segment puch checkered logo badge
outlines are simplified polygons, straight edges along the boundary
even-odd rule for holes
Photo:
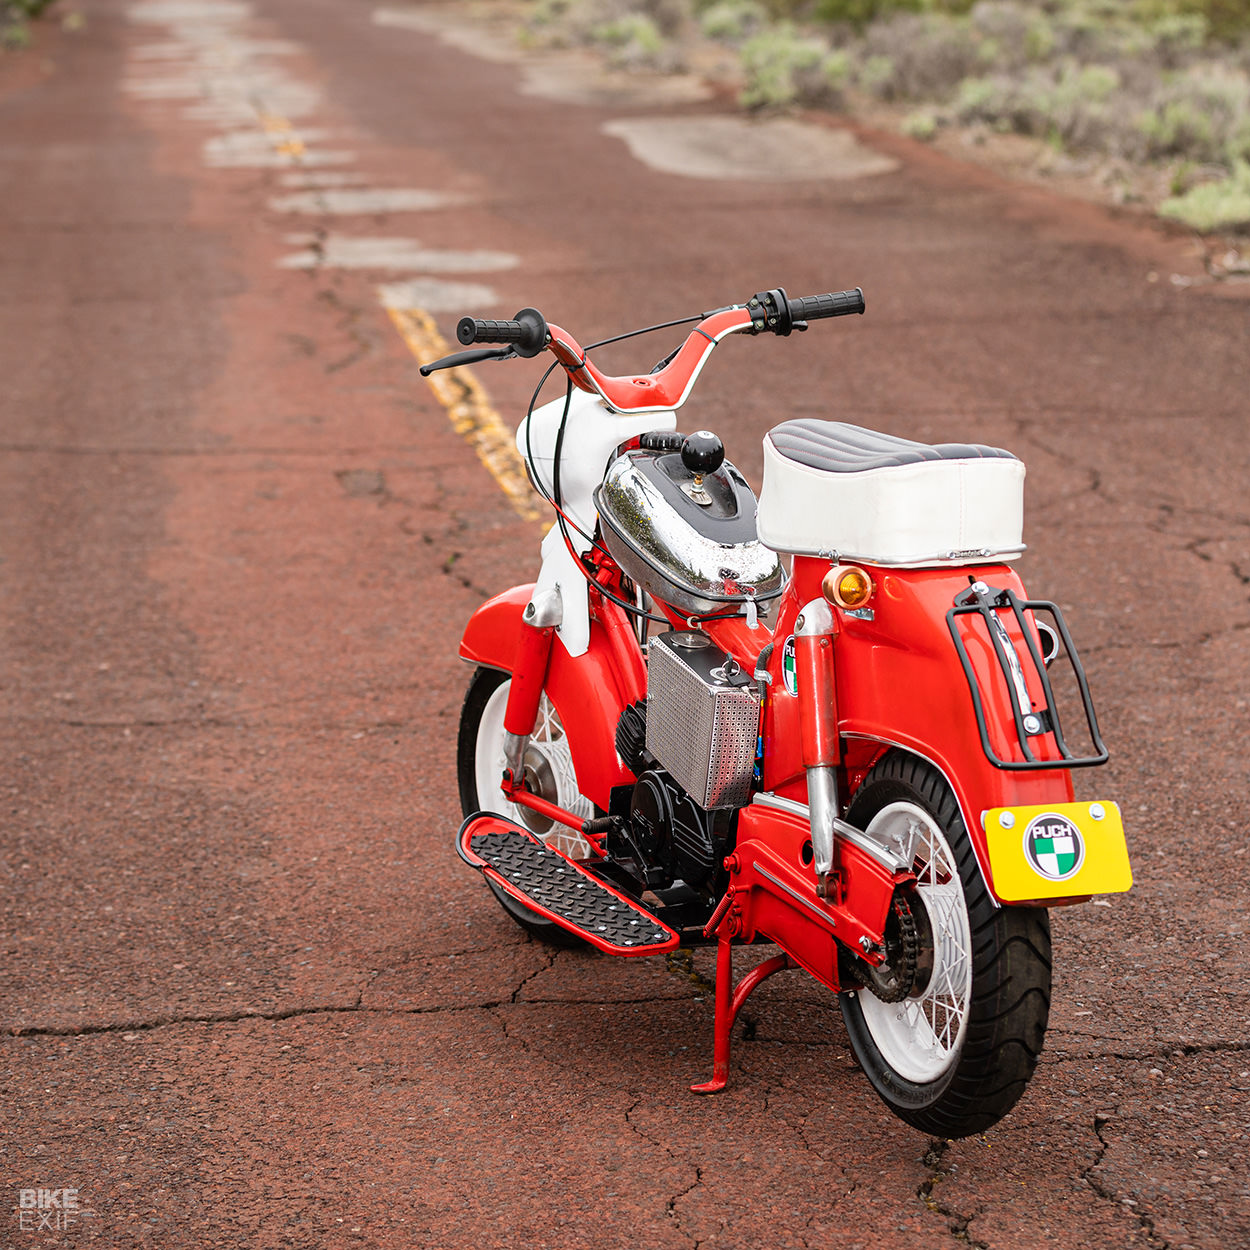
[[[782,664],[784,685],[789,695],[797,695],[798,685],[796,664],[795,637],[791,634],[786,640],[783,646],[783,659]]]
[[[1023,843],[1025,855],[1034,871],[1044,878],[1054,881],[1063,881],[1075,875],[1082,866],[1085,855],[1084,841],[1078,827],[1066,817],[1055,813],[1044,813],[1035,817],[1026,828]]]

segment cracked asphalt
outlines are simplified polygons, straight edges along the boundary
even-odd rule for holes
[[[657,91],[555,99],[526,87],[520,64],[402,23],[345,0],[98,2],[79,31],[41,23],[34,48],[0,59],[0,669],[4,694],[0,927],[0,1245],[559,1247],[1237,1247],[1250,1241],[1250,991],[1246,983],[1250,578],[1250,305],[1240,288],[1206,284],[1186,239],[962,165],[894,136],[858,134],[899,167],[870,177],[783,182],[687,178],[641,161],[602,127],[626,117],[715,118],[725,103]],[[711,955],[632,961],[547,949],[526,939],[455,856],[454,732],[467,672],[454,656],[460,628],[479,600],[533,574],[541,530],[516,514],[424,384],[376,293],[396,277],[413,281],[449,338],[460,311],[500,317],[531,303],[586,341],[781,285],[802,293],[862,285],[870,313],[779,342],[730,340],[709,367],[685,426],[711,425],[756,482],[763,431],[789,416],[829,416],[931,441],[970,439],[1012,447],[1029,465],[1024,576],[1033,594],[1061,602],[1084,654],[1114,761],[1077,785],[1125,807],[1137,884],[1130,894],[1054,913],[1056,976],[1051,1028],[1035,1082],[1009,1119],[981,1139],[931,1142],[889,1117],[852,1063],[835,1002],[797,974],[765,983],[737,1029],[732,1087],[714,1099],[686,1092],[711,1066]],[[427,208],[298,216],[274,203],[333,170],[357,186],[437,191]],[[310,233],[410,243],[361,267],[283,263]],[[78,1189],[77,1219],[40,1230],[23,1223],[21,1189]],[[537,372],[521,364],[477,371],[501,414],[515,422]],[[605,352],[609,369],[646,367],[668,347],[657,340]]]

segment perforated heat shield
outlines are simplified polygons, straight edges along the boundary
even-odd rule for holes
[[[649,647],[646,746],[649,751],[698,804],[707,809],[743,806],[749,799],[759,726],[759,703],[755,684],[701,631],[669,631],[651,639]]]

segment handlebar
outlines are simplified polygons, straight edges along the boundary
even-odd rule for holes
[[[782,287],[755,294],[744,304],[732,305],[688,319],[700,321],[682,345],[648,375],[611,377],[598,370],[575,339],[559,326],[549,324],[538,310],[525,307],[511,320],[483,320],[465,316],[456,327],[460,344],[497,343],[505,347],[461,352],[421,366],[423,377],[437,370],[491,358],[532,357],[549,349],[577,388],[599,395],[608,407],[617,413],[655,411],[681,407],[711,350],[728,334],[772,332],[780,336],[807,329],[809,321],[865,312],[865,302],[861,288],[791,299]],[[650,329],[659,329],[683,323],[671,322]]]

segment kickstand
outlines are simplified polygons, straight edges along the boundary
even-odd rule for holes
[[[728,1081],[732,1027],[740,1010],[756,987],[774,973],[798,966],[786,955],[779,955],[764,962],[747,974],[735,988],[732,982],[732,948],[730,938],[723,936],[718,940],[714,1040],[714,1071],[710,1081],[690,1086],[693,1093],[712,1094],[724,1089]]]

